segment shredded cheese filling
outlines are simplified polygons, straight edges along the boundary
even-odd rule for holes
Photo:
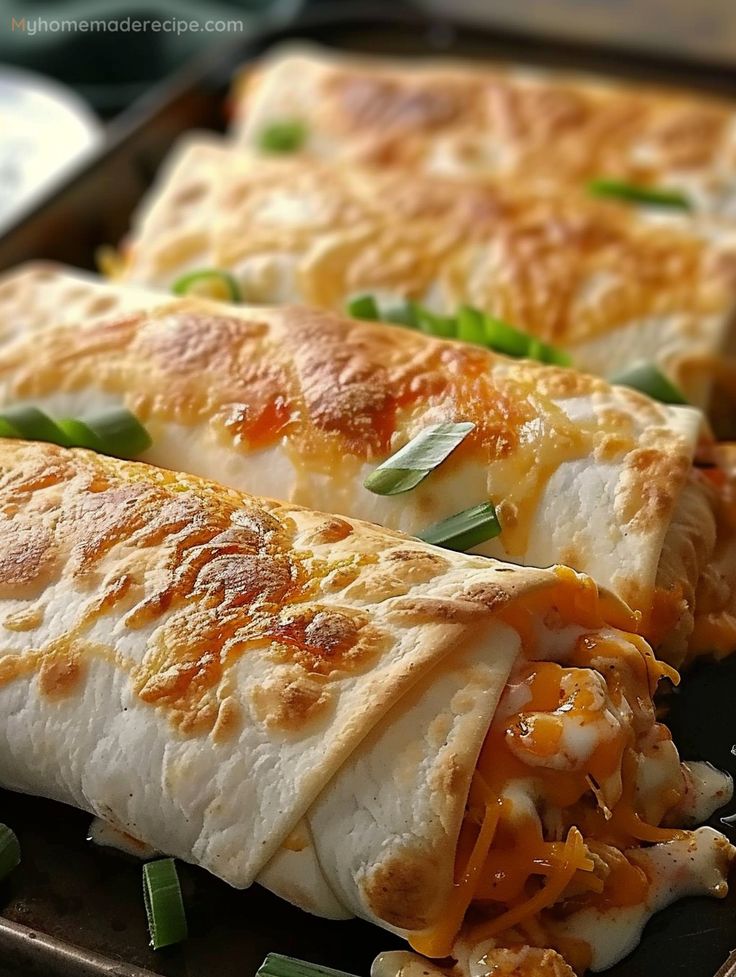
[[[439,925],[410,939],[415,950],[434,959],[451,955],[458,936],[473,945],[492,938],[502,945],[527,944],[557,948],[581,971],[591,962],[588,945],[562,946],[544,924],[585,907],[611,907],[637,904],[646,899],[649,882],[641,868],[629,861],[624,851],[644,844],[666,842],[684,833],[661,824],[685,794],[685,782],[675,750],[663,748],[672,739],[666,728],[656,722],[652,695],[662,674],[677,682],[677,673],[656,661],[646,643],[620,631],[582,632],[563,662],[534,660],[535,642],[528,616],[532,608],[514,608],[514,623],[525,637],[526,656],[510,679],[482,748],[469,796],[457,850],[455,886]],[[645,763],[665,765],[663,786],[653,797],[646,796],[639,773]]]

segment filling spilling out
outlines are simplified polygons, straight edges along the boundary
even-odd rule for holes
[[[668,729],[656,720],[653,693],[661,677],[677,682],[676,672],[655,659],[645,642],[611,629],[602,634],[580,633],[559,661],[535,660],[527,655],[510,677],[478,760],[458,843],[453,894],[438,926],[411,938],[414,949],[431,958],[458,957],[458,948],[553,948],[578,973],[611,965],[633,948],[649,915],[675,898],[697,892],[726,895],[725,875],[734,852],[723,837],[706,828],[696,832],[679,827],[700,822],[731,797],[731,779],[704,764],[682,765]]]

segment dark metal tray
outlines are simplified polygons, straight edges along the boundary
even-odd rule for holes
[[[139,863],[116,853],[92,847],[85,840],[90,817],[59,804],[0,791],[0,819],[16,829],[23,849],[23,864],[0,889],[0,977],[141,977],[144,971],[172,977],[248,977],[269,951],[278,951],[365,975],[376,952],[401,945],[398,939],[362,922],[333,923],[308,916],[257,887],[238,893],[201,871],[182,864],[180,870],[191,935],[183,946],[155,953],[148,948]],[[541,44],[524,37],[429,20],[394,3],[386,7],[372,2],[366,10],[345,1],[337,5],[324,4],[288,29],[217,47],[121,118],[111,129],[106,150],[0,240],[0,270],[33,258],[47,258],[93,269],[98,246],[117,242],[126,232],[129,216],[177,135],[191,127],[225,128],[226,93],[233,69],[281,39],[297,36],[340,48],[398,53],[440,53],[561,65],[736,94],[736,67],[707,67],[555,42]],[[657,915],[648,926],[641,947],[608,974],[613,977],[711,977],[736,945],[736,887],[727,900],[687,899]],[[705,758],[736,775],[731,746],[736,738],[736,660],[717,666],[699,665],[667,701],[668,719],[684,758]]]

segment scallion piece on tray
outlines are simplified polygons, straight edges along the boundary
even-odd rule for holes
[[[143,868],[143,880],[145,904],[152,947],[156,950],[183,941],[188,935],[187,925],[180,885],[175,863],[171,857],[146,863]]]
[[[63,447],[83,447],[105,454],[122,458],[136,457],[152,445],[152,441],[148,433],[135,416],[125,408],[111,408],[83,419],[70,418],[54,421],[36,407],[12,407],[0,411],[0,437],[42,441],[53,443]]]
[[[285,153],[294,152],[301,148],[306,140],[307,134],[307,129],[304,123],[297,119],[285,119],[271,123],[262,129],[258,138],[259,147],[263,150],[274,153]]]
[[[0,880],[3,880],[20,863],[21,857],[20,846],[17,837],[13,831],[4,824],[0,824]]]
[[[380,312],[377,303],[373,296],[367,294],[356,297],[348,302],[347,311],[350,316],[356,319],[371,321],[377,321],[380,317]]]
[[[437,424],[426,428],[384,462],[367,477],[364,483],[365,488],[378,495],[393,495],[405,492],[414,488],[447,458],[473,429],[475,425],[471,422]]]
[[[595,196],[621,200],[632,203],[684,210],[688,211],[692,209],[691,201],[682,191],[672,188],[660,188],[635,184],[624,181],[613,179],[602,178],[593,180],[588,183],[588,191]]]
[[[609,378],[611,383],[632,388],[664,404],[679,405],[685,405],[689,403],[680,390],[654,365],[650,363],[642,363]]]
[[[269,953],[256,973],[256,977],[353,977],[345,972],[275,953]]]
[[[419,536],[423,541],[457,551],[466,551],[499,535],[502,529],[493,504],[489,502],[484,502],[457,513],[427,528]]]
[[[214,269],[200,269],[187,273],[176,280],[171,287],[174,294],[182,296],[196,290],[202,286],[206,286],[204,292],[205,296],[237,303],[242,302],[242,294],[236,279],[226,270]]]

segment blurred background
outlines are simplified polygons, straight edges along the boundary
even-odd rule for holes
[[[0,233],[28,204],[50,174],[57,178],[101,144],[105,125],[200,53],[218,49],[313,12],[340,17],[358,7],[362,11],[418,7],[461,21],[476,22],[524,37],[539,52],[552,39],[602,46],[615,50],[623,63],[632,54],[681,59],[703,65],[736,67],[736,0],[413,0],[206,0],[0,0]]]
[[[323,0],[145,0],[0,0],[0,62],[40,71],[70,86],[103,116],[109,117],[203,48],[233,36],[287,21],[304,9],[328,6]],[[736,61],[736,0],[414,0],[416,6],[530,33],[533,37],[555,36],[659,53],[671,53],[707,61],[729,63]],[[78,22],[104,19],[110,22],[107,31],[49,30],[54,21]],[[200,29],[155,30],[150,27],[155,20],[195,23]],[[357,5],[364,9],[372,5],[364,0],[327,0],[336,11]],[[208,21],[220,22],[222,30],[204,29]],[[143,21],[144,29],[130,30],[130,21]],[[32,27],[33,21],[45,21],[50,28]]]

